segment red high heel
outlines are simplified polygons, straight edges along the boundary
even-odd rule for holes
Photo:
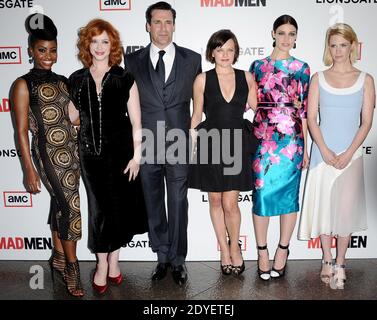
[[[121,284],[123,280],[123,276],[121,272],[118,276],[114,277],[108,276],[108,278],[109,282],[116,285],[120,285]]]
[[[92,283],[92,287],[96,292],[100,294],[104,294],[106,291],[108,287],[108,286],[107,282],[105,285],[97,285],[94,281],[95,276],[97,269],[96,270],[93,275]]]

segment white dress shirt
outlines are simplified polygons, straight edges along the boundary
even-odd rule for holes
[[[159,58],[159,51],[164,50],[165,52],[163,59],[165,66],[165,82],[166,82],[170,74],[174,62],[175,54],[175,47],[173,43],[171,43],[166,47],[162,49],[158,48],[157,46],[152,43],[151,42],[150,51],[150,58],[154,69],[155,69]]]

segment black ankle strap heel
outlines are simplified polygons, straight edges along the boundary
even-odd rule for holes
[[[265,271],[260,269],[259,264],[259,252],[258,252],[257,269],[258,267],[257,271],[259,276],[262,280],[267,281],[270,279],[270,269]],[[260,250],[267,250],[268,252],[267,244],[263,246],[258,246],[257,244],[257,249]]]

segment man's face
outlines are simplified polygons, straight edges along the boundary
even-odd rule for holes
[[[172,42],[172,38],[175,27],[173,19],[173,13],[169,10],[164,10],[156,9],[152,11],[151,24],[147,23],[147,30],[150,34],[152,43],[156,45],[158,48],[162,49]]]

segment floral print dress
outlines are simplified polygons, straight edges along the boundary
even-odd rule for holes
[[[310,76],[310,69],[308,64],[293,57],[281,60],[275,60],[269,57],[254,61],[250,68],[258,87],[258,104],[254,118],[254,134],[260,141],[252,163],[254,181],[253,202],[253,213],[260,216],[275,216],[299,211],[299,192],[304,151],[304,139],[302,129],[302,119],[306,119],[307,107],[307,100]]]

